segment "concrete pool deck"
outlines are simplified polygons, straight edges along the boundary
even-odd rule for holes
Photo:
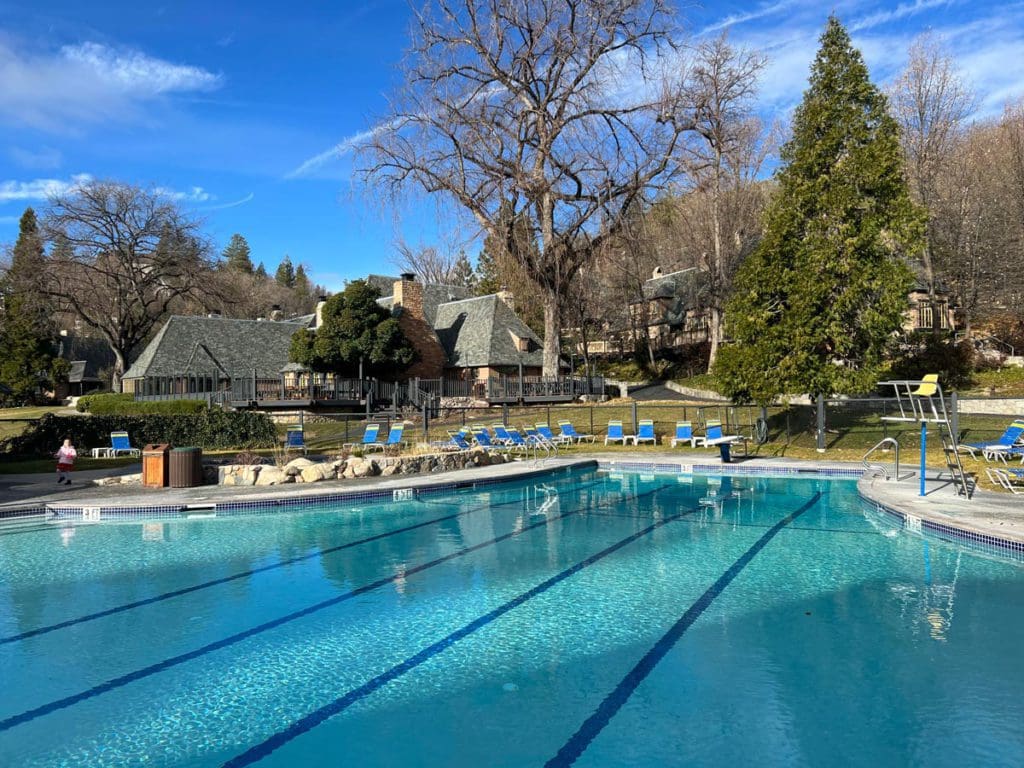
[[[510,480],[545,471],[597,463],[603,468],[626,471],[714,473],[720,471],[741,475],[783,474],[790,476],[811,476],[818,474],[859,479],[858,490],[866,500],[902,518],[905,526],[917,531],[923,522],[941,535],[949,529],[1014,543],[1014,547],[1024,552],[1024,499],[978,489],[970,503],[957,496],[953,485],[937,472],[928,472],[925,497],[920,497],[917,473],[893,483],[876,476],[861,476],[862,466],[858,463],[769,458],[743,459],[723,466],[717,454],[661,451],[638,453],[584,452],[540,462],[529,460],[428,474],[378,477],[263,487],[235,486],[204,486],[182,489],[150,489],[137,486],[92,486],[92,480],[113,475],[139,472],[138,465],[117,468],[76,472],[74,485],[57,487],[52,473],[0,476],[0,518],[19,509],[94,507],[120,509],[209,507],[219,504],[303,499],[404,489],[424,489],[432,486]]]

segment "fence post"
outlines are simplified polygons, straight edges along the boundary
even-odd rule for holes
[[[594,407],[592,404],[589,408],[589,422],[590,420],[589,432],[590,436],[595,434],[594,429]]]
[[[632,434],[636,436],[638,429],[638,403],[634,400],[631,405],[632,421]]]
[[[952,391],[950,399],[950,410],[952,411],[951,418],[952,437],[954,444],[959,443],[960,436],[959,423],[959,414],[958,410],[959,406],[959,400],[957,391]]]
[[[428,405],[425,401],[422,406],[423,442],[429,442],[428,436],[429,434],[429,424]]]
[[[502,415],[503,425],[507,427],[509,423],[509,408],[508,403],[503,403],[502,408]]]
[[[817,398],[817,452],[821,453],[825,451],[825,403],[823,394],[819,394]]]

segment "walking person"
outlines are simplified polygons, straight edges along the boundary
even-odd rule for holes
[[[70,474],[73,469],[74,462],[77,457],[77,452],[70,438],[65,438],[62,445],[54,456],[57,460],[58,485],[63,483],[69,485],[71,484]]]

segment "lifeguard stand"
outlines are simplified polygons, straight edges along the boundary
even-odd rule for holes
[[[879,382],[879,386],[892,387],[900,415],[882,416],[883,421],[920,423],[920,495],[925,497],[926,456],[928,425],[935,424],[942,443],[945,460],[958,494],[971,499],[972,485],[964,471],[960,458],[957,443],[958,438],[951,426],[944,396],[937,374],[929,374],[918,380],[894,380]],[[882,442],[895,441],[892,437]],[[865,463],[870,452],[865,455]]]

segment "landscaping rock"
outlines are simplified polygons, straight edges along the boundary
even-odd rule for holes
[[[265,466],[260,471],[256,480],[255,485],[260,486],[271,486],[281,484],[285,482],[287,477],[283,469],[273,466]]]
[[[327,479],[334,479],[336,476],[336,470],[332,462],[318,463],[313,463],[301,470],[300,476],[303,482],[316,482]]]
[[[299,457],[287,463],[284,469],[285,473],[291,476],[296,476],[301,474],[303,470],[315,464],[312,460],[304,457]]]

